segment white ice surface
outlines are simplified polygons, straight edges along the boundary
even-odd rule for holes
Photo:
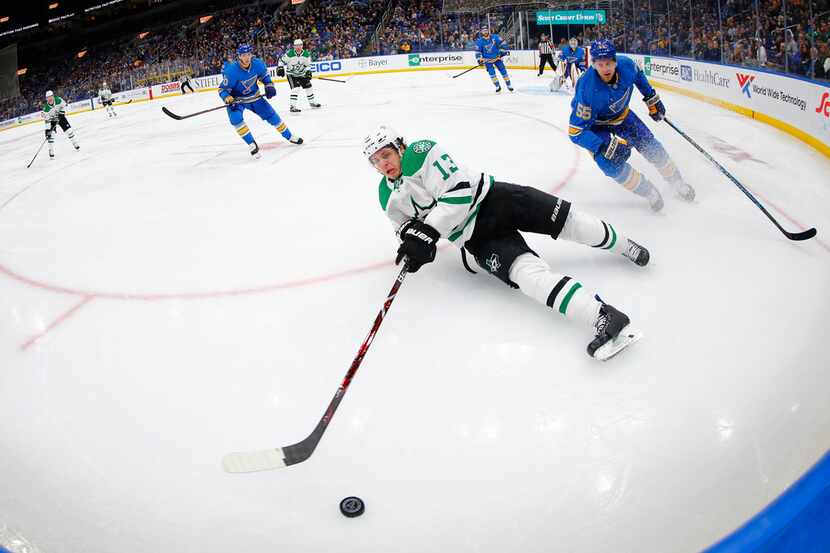
[[[264,153],[254,162],[221,111],[179,122],[162,115],[161,105],[185,114],[217,104],[213,92],[119,107],[117,120],[100,111],[70,117],[83,149],[77,153],[59,132],[55,162],[42,153],[31,169],[24,168],[44,136],[40,124],[0,133],[0,521],[15,526],[47,553],[499,551],[638,552],[695,551],[724,536],[787,488],[830,444],[830,382],[827,315],[830,304],[830,161],[763,123],[665,92],[669,115],[747,185],[804,226],[817,226],[819,239],[799,244],[786,240],[741,193],[669,127],[648,122],[699,194],[694,205],[683,204],[636,153],[633,163],[661,185],[667,205],[659,215],[608,179],[566,137],[570,96],[545,94],[547,82],[530,72],[513,71],[517,93],[497,95],[480,71],[452,80],[447,71],[355,77],[346,84],[314,81],[324,108],[289,117],[285,84],[274,104],[307,145],[292,146],[249,112],[245,116]],[[558,193],[651,249],[652,263],[644,269],[604,252],[535,235],[527,240],[556,270],[571,275],[629,314],[646,337],[608,364],[594,362],[584,353],[590,334],[489,277],[464,272],[455,248],[443,249],[435,263],[408,277],[317,451],[308,462],[278,471],[230,476],[220,466],[224,453],[288,445],[308,435],[324,411],[398,272],[391,263],[397,243],[377,201],[378,176],[360,155],[361,137],[378,122],[388,122],[409,137],[441,141],[458,162],[490,171],[501,179]],[[348,494],[364,498],[367,512],[354,520],[341,516],[337,504]],[[800,228],[773,208],[785,228]]]

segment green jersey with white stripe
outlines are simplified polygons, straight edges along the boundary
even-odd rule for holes
[[[381,205],[389,219],[397,226],[412,218],[420,219],[437,230],[441,235],[461,248],[472,235],[480,206],[493,184],[493,177],[478,171],[472,171],[457,164],[441,146],[430,140],[417,140],[408,146],[402,156],[402,176],[392,181],[383,176],[379,186],[379,197]]]
[[[54,95],[54,104],[50,104],[49,102],[45,102],[43,108],[41,116],[48,121],[57,121],[60,114],[64,114],[66,109],[66,103],[60,96]]]

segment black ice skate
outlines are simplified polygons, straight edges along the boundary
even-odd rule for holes
[[[641,338],[643,334],[631,326],[629,317],[612,306],[602,303],[597,319],[594,324],[595,330],[595,337],[587,347],[588,354],[598,360],[605,361],[616,355],[621,351]]]
[[[627,250],[622,254],[626,257],[639,266],[643,266],[647,265],[650,259],[649,251],[645,248],[632,240],[628,239],[628,245]]]
[[[320,103],[316,103],[313,102],[309,103],[310,107],[315,108],[320,108],[322,107]]]
[[[256,159],[260,159],[261,157],[260,151],[257,143],[255,141],[250,144],[249,145],[250,152],[252,156]]]
[[[290,112],[293,113],[299,113],[302,111],[294,106],[290,106]]]
[[[299,145],[303,143],[304,142],[302,138],[301,137],[297,137],[291,136],[293,137],[289,139],[289,142]]]

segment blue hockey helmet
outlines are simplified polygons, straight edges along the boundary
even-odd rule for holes
[[[616,60],[616,50],[611,40],[607,39],[601,39],[593,42],[590,47],[590,55],[592,60],[606,58]]]
[[[254,53],[253,52],[253,48],[248,44],[242,44],[238,46],[237,51],[237,55],[248,54]]]

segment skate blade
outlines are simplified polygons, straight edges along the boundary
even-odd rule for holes
[[[612,358],[629,346],[641,339],[643,335],[641,331],[633,327],[629,324],[621,330],[617,337],[613,340],[608,342],[596,350],[594,358],[602,361],[606,361]]]

